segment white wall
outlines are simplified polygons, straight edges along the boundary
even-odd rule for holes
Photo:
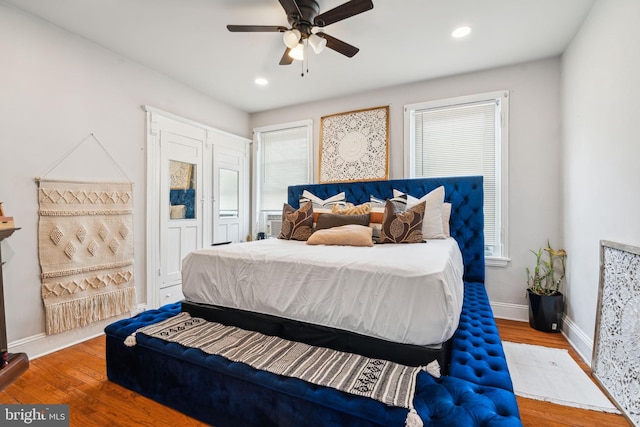
[[[609,240],[640,247],[640,146],[640,35],[637,30],[640,13],[640,0],[598,0],[581,29],[562,57],[563,141],[564,220],[563,224],[568,261],[567,315],[583,335],[569,329],[567,334],[586,360],[590,361],[594,335],[599,282],[599,240]]]
[[[403,178],[403,106],[407,104],[506,89],[511,90],[510,109],[510,190],[509,194],[511,263],[505,268],[487,267],[487,289],[497,316],[526,319],[526,267],[536,260],[529,250],[544,246],[548,237],[554,245],[561,246],[562,209],[560,163],[560,59],[554,58],[480,72],[426,81],[372,91],[363,94],[257,113],[251,115],[251,126],[256,127],[305,119],[314,119],[314,154],[318,154],[320,117],[330,114],[390,104],[390,179]],[[316,182],[318,162],[316,158],[313,162]]]
[[[210,99],[181,84],[45,22],[0,3],[0,198],[7,214],[15,217],[16,225],[22,228],[2,244],[2,254],[5,261],[4,270],[8,341],[12,352],[25,351],[33,356],[101,332],[106,322],[79,330],[43,338],[44,318],[40,289],[37,238],[38,221],[35,177],[43,174],[62,156],[92,133],[98,138],[123,172],[119,171],[96,142],[90,140],[47,176],[48,178],[97,180],[102,179],[124,179],[123,174],[134,182],[135,276],[138,303],[144,303],[146,298],[145,277],[145,114],[141,108],[144,103],[243,137],[250,136],[248,114]]]

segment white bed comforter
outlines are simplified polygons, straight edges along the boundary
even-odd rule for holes
[[[449,339],[457,328],[463,300],[463,266],[461,253],[455,240],[451,238],[443,240],[431,240],[422,244],[386,244],[362,247],[307,245],[303,242],[271,239],[213,247],[192,252],[182,262],[182,285],[185,299],[192,302],[242,309],[341,329],[400,343],[420,345],[437,345]]]

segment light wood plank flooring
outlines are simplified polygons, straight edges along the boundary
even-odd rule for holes
[[[31,361],[29,370],[0,393],[0,403],[21,403],[25,404],[44,403],[70,403],[71,426],[125,426],[129,427],[148,426],[204,426],[197,421],[108,381],[106,377],[105,348],[105,337],[102,336],[49,355]],[[629,426],[622,416],[573,408],[517,397],[524,426],[577,427]],[[586,372],[590,372],[589,368],[572,349],[562,335],[539,332],[530,328],[527,323],[502,320],[496,320],[503,340],[568,349]]]

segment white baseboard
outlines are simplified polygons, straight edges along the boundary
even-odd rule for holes
[[[494,317],[509,320],[528,322],[528,306],[526,305],[508,303],[498,302],[490,302],[491,307],[494,314]]]
[[[129,313],[109,318],[102,321],[93,323],[85,327],[53,335],[47,335],[43,333],[38,334],[17,340],[8,343],[8,351],[11,353],[26,353],[30,360],[43,356],[102,335],[106,326],[116,321],[133,316],[145,310],[147,305],[143,303],[136,306]]]
[[[593,339],[586,334],[565,314],[563,317],[562,333],[566,338],[569,343],[586,363],[591,366],[592,353],[593,349]],[[524,305],[498,302],[490,302],[495,318],[519,321],[528,322],[528,305]]]
[[[591,366],[593,348],[593,338],[589,336],[583,331],[565,314],[563,317],[563,323],[562,332],[563,334],[571,345],[585,362],[590,366]]]

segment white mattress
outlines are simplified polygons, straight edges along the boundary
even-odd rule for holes
[[[188,301],[246,310],[337,328],[400,343],[420,345],[433,345],[442,343],[451,337],[457,328],[463,300],[463,269],[462,256],[456,241],[450,238],[419,244],[385,244],[363,247],[307,245],[303,242],[272,239],[218,246],[192,252],[183,260],[182,273],[183,294]]]

